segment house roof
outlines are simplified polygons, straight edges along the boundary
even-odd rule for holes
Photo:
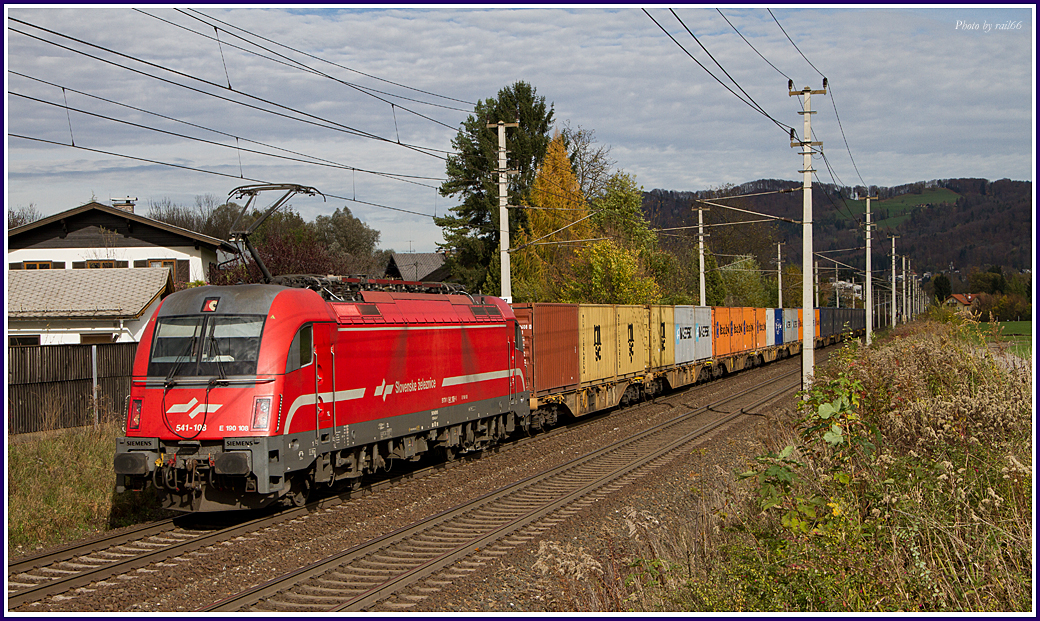
[[[174,290],[169,268],[108,268],[103,269],[41,270],[12,270],[8,272],[8,290],[7,311],[9,320],[43,319],[83,319],[88,318],[111,319],[138,319],[154,300]]]
[[[966,294],[952,294],[950,297],[962,305],[966,306],[970,306],[973,302],[977,300],[978,296],[977,294],[972,294],[968,293]]]
[[[206,246],[227,252],[238,253],[238,248],[229,242],[222,240],[146,217],[129,211],[94,201],[7,231],[8,239],[93,210],[102,212],[148,226],[154,227],[175,235],[190,239],[192,243]]]
[[[391,252],[391,257],[386,272],[388,276],[397,277],[410,281],[441,281],[447,274],[442,268],[444,264],[444,253],[401,253]]]

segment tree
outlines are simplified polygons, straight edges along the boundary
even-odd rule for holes
[[[932,279],[932,283],[935,297],[938,303],[941,303],[952,295],[952,286],[948,277],[944,274],[939,274]]]
[[[347,206],[337,210],[330,216],[318,215],[309,226],[318,240],[325,245],[337,266],[339,274],[367,274],[373,276],[381,276],[386,266],[386,262],[376,248],[381,233],[369,227],[359,219],[353,216]]]
[[[567,301],[583,303],[614,304],[654,304],[660,300],[660,290],[654,279],[640,274],[639,258],[634,253],[612,240],[603,240],[585,247],[579,254],[579,261],[582,277],[571,281],[566,294]]]
[[[227,239],[232,224],[243,208],[235,203],[220,203],[216,194],[195,195],[195,204],[193,208],[179,205],[165,197],[156,201],[150,201],[148,217],[168,224],[223,240]]]
[[[38,211],[34,203],[16,209],[8,208],[8,230],[29,224],[43,218],[42,214]]]
[[[625,247],[639,252],[650,253],[656,251],[657,243],[657,236],[649,227],[642,210],[642,190],[636,183],[634,177],[618,170],[605,181],[601,197],[596,198],[593,202],[594,208],[593,221],[603,234],[618,242]]]
[[[605,192],[608,180],[611,176],[611,169],[616,162],[609,158],[610,146],[596,146],[595,141],[595,131],[579,126],[575,129],[570,127],[569,121],[565,122],[561,133],[568,150],[570,162],[582,193],[588,201],[602,197]]]
[[[544,97],[537,96],[535,88],[524,82],[518,82],[511,86],[501,89],[496,98],[479,101],[452,143],[456,153],[448,157],[446,165],[447,180],[439,188],[440,195],[458,197],[462,203],[450,209],[452,214],[435,218],[435,223],[442,228],[445,242],[439,246],[446,250],[446,266],[472,292],[484,290],[492,258],[498,254],[499,236],[497,130],[486,126],[490,123],[519,121],[519,127],[507,130],[507,168],[516,173],[509,175],[508,186],[511,204],[530,204],[530,192],[538,165],[543,159],[550,140],[549,133],[553,120],[552,104],[546,105]],[[510,210],[510,233],[527,230],[526,214],[519,210]]]
[[[770,297],[758,263],[751,255],[739,256],[731,263],[720,268],[721,275],[725,285],[727,293],[725,306],[766,307]]]
[[[518,300],[535,302],[559,300],[567,283],[575,278],[573,267],[577,246],[570,243],[589,238],[593,228],[586,202],[568,159],[563,137],[557,134],[550,143],[532,186],[530,204],[525,206],[529,230],[518,232],[514,246],[518,250],[513,253],[513,279]],[[498,283],[497,274],[489,274],[488,282]]]

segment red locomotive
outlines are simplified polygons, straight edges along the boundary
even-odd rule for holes
[[[267,285],[193,288],[167,296],[146,329],[134,363],[126,436],[118,441],[115,465],[118,492],[154,484],[167,508],[188,511],[258,508],[284,498],[302,504],[313,485],[360,481],[361,476],[387,466],[393,459],[414,460],[431,449],[446,455],[480,449],[531,421],[520,330],[510,307],[498,298],[457,294],[357,291],[353,301],[328,301],[312,289]],[[342,278],[339,284],[360,287],[375,282]],[[421,283],[374,283],[399,288],[417,288]]]

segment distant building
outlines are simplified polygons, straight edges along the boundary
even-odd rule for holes
[[[965,294],[954,294],[945,300],[944,305],[949,308],[955,311],[961,311],[965,309],[972,311],[976,310],[980,301],[978,294],[973,294],[967,293]]]
[[[392,252],[385,273],[386,278],[402,279],[408,281],[431,282],[443,282],[450,277],[450,272],[444,264],[445,258],[444,253],[400,253]]]

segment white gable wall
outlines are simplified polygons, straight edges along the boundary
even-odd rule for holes
[[[72,269],[72,262],[96,260],[126,261],[130,268],[134,267],[134,261],[161,259],[189,260],[189,272],[188,281],[202,280],[208,282],[208,264],[217,262],[216,252],[201,247],[197,249],[191,246],[177,247],[150,247],[76,248],[60,249],[56,248],[11,250],[7,254],[7,263],[18,263],[28,261],[53,261],[65,263],[65,269]]]

